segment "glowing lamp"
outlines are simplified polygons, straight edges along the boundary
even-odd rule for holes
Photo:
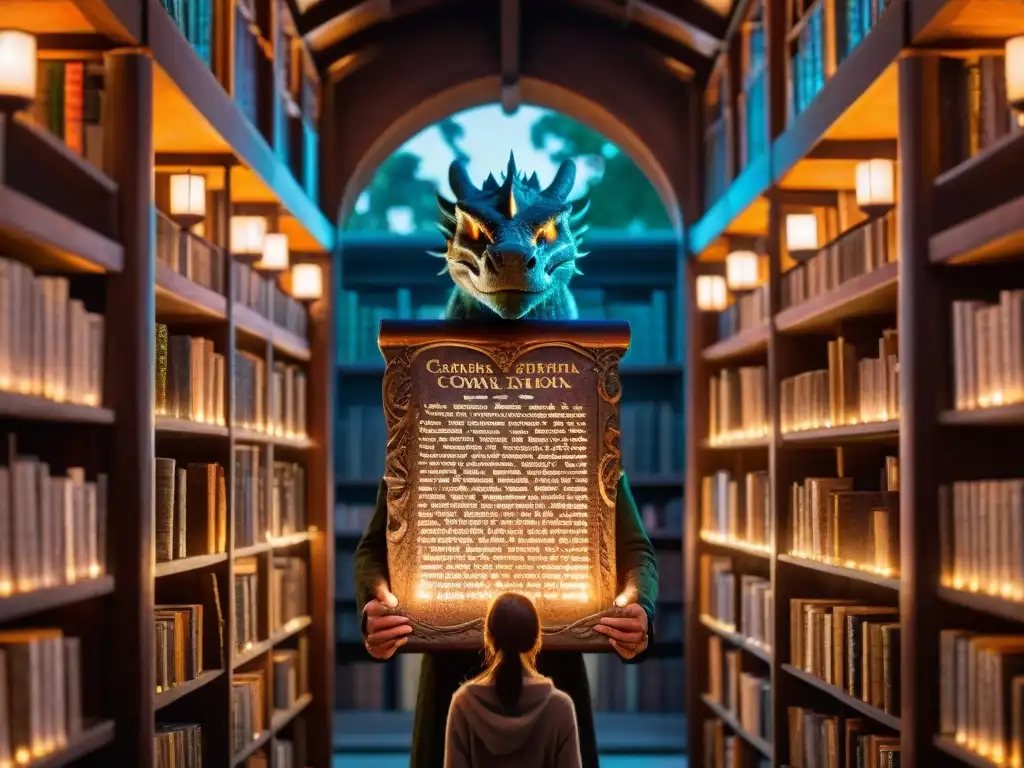
[[[302,263],[291,266],[291,292],[294,299],[304,302],[313,302],[323,297],[323,273],[321,268],[318,264]]]
[[[278,274],[288,269],[290,261],[288,235],[283,233],[268,233],[264,239],[264,245],[261,259],[254,267],[264,273]]]
[[[23,30],[0,30],[0,112],[11,114],[28,106],[34,100],[36,93],[37,51],[36,38]]]
[[[175,174],[170,177],[170,214],[172,218],[185,228],[189,228],[203,221],[206,216],[206,181],[204,176],[188,173]]]
[[[725,261],[726,269],[726,281],[730,290],[735,291],[751,290],[759,285],[759,258],[757,253],[747,250],[731,251],[727,256]]]
[[[263,256],[264,242],[267,232],[267,222],[265,218],[260,216],[232,216],[231,221],[230,243],[232,255],[241,257],[254,261]]]
[[[696,278],[696,298],[697,306],[700,311],[715,312],[725,310],[727,303],[727,294],[726,281],[721,275],[703,275]]]
[[[895,202],[895,172],[893,160],[877,158],[859,162],[856,167],[856,199],[858,207],[870,215],[880,214],[892,208]]]
[[[792,258],[798,261],[806,261],[816,254],[819,248],[818,237],[818,226],[816,216],[812,214],[789,214],[786,218],[786,239],[788,252]]]
[[[1010,38],[1005,44],[1005,80],[1008,102],[1015,111],[1024,112],[1024,36]]]

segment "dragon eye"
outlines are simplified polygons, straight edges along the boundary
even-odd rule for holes
[[[537,231],[536,238],[538,243],[550,243],[555,241],[558,236],[558,231],[557,226],[554,220],[550,220]]]
[[[464,235],[467,239],[475,241],[480,240],[482,236],[489,235],[483,228],[478,221],[471,216],[459,210],[459,222]]]

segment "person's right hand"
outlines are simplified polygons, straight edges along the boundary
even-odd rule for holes
[[[408,640],[408,636],[412,631],[412,627],[407,617],[399,615],[388,615],[386,610],[397,607],[398,600],[383,583],[376,588],[376,598],[366,603],[363,610],[367,618],[365,646],[370,655],[379,660],[390,659]]]

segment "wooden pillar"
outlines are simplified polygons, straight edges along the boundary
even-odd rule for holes
[[[149,54],[139,50],[115,50],[106,56],[106,108],[105,139],[112,177],[118,184],[118,221],[125,255],[124,269],[107,279],[106,399],[117,415],[110,443],[109,529],[116,594],[113,608],[119,629],[111,649],[110,670],[124,670],[122,683],[112,680],[117,733],[115,764],[146,768],[153,764],[154,697],[153,582],[154,426],[154,284],[153,199],[154,157],[152,133],[153,67]]]
[[[310,683],[313,700],[308,718],[310,743],[308,752],[311,768],[329,768],[332,764],[335,664],[334,610],[335,604],[334,553],[335,549],[334,516],[334,479],[333,450],[335,381],[337,377],[335,327],[338,289],[333,273],[331,256],[322,259],[324,297],[310,306],[309,324],[312,359],[310,363],[308,392],[309,404],[308,425],[313,446],[310,451],[307,466],[309,524],[320,532],[310,543],[312,599],[311,612],[313,622],[310,628]]]
[[[767,101],[766,110],[769,145],[784,132],[786,120],[787,67],[786,62],[786,4],[789,0],[764,0],[765,6],[766,51],[767,63]]]
[[[901,572],[900,619],[903,633],[901,683],[902,709],[901,751],[904,765],[926,766],[935,764],[931,742],[938,729],[938,614],[939,549],[935,540],[940,441],[937,416],[942,394],[934,379],[935,362],[950,353],[943,345],[949,334],[942,329],[949,324],[949,305],[943,298],[939,277],[929,260],[928,246],[932,228],[934,180],[940,169],[940,87],[937,55],[907,55],[899,61],[899,215],[900,272],[898,306],[901,432],[900,439]]]

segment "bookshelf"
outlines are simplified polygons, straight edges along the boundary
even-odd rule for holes
[[[686,287],[687,445],[685,560],[688,734],[691,758],[716,766],[739,750],[753,766],[854,766],[847,746],[856,741],[890,765],[1013,765],[1020,755],[1009,713],[994,712],[992,725],[964,723],[956,708],[988,707],[991,694],[959,682],[982,668],[957,656],[970,652],[997,670],[988,683],[1008,705],[1024,692],[1024,680],[1014,684],[1024,619],[1016,556],[1022,484],[1009,447],[1021,434],[1018,291],[1024,284],[1019,207],[1022,186],[1007,170],[1024,155],[1024,144],[1003,85],[1005,40],[1024,31],[1024,10],[1003,5],[892,0],[852,39],[849,3],[751,3],[738,13],[767,13],[767,114],[762,137],[736,135],[759,128],[740,120],[723,144],[763,142],[767,171],[745,156],[690,228]],[[760,254],[758,288],[769,297],[764,322],[733,323],[750,291],[738,292],[728,308],[697,305],[700,281],[725,275],[727,254],[750,250]],[[893,162],[896,193],[880,207],[857,202],[857,165],[868,160]],[[722,67],[747,67],[741,33],[727,40]],[[770,697],[755,703],[741,688],[751,675],[770,680]],[[766,644],[749,637],[765,610],[772,616]],[[768,502],[749,489],[751,476],[768,478]],[[991,23],[984,40],[965,41],[983,17]],[[813,234],[808,240],[790,220],[809,215]],[[767,719],[771,737],[762,739],[752,725]],[[983,114],[970,104],[970,87],[985,105]],[[703,480],[725,471],[732,485]],[[815,738],[838,749],[814,753]]]
[[[325,768],[331,764],[334,692],[329,680],[334,657],[332,417],[334,330],[330,293],[303,303],[289,295],[299,289],[288,270],[276,282],[255,273],[232,238],[233,218],[260,216],[270,232],[287,234],[292,264],[315,264],[330,287],[334,228],[318,207],[317,139],[319,83],[302,42],[285,34],[290,7],[277,1],[182,3],[153,0],[110,0],[78,15],[68,4],[20,3],[19,27],[38,34],[37,99],[23,112],[0,119],[0,245],[4,350],[0,365],[0,424],[4,436],[0,475],[0,523],[15,526],[0,537],[0,631],[2,695],[25,710],[25,685],[10,676],[22,654],[45,654],[66,693],[65,733],[29,737],[14,727],[15,759],[30,767],[118,763],[158,768],[183,744],[187,765],[297,765]],[[172,177],[188,172],[204,179],[201,212],[188,219],[172,215]],[[255,84],[238,76],[246,61],[226,58],[256,45]],[[38,339],[12,343],[20,329],[39,327]],[[26,644],[12,633],[37,629]]]
[[[682,689],[658,682],[682,676],[682,441],[682,340],[678,293],[678,243],[672,233],[627,234],[597,231],[588,235],[587,269],[572,284],[583,318],[615,317],[631,320],[635,345],[623,363],[622,449],[631,487],[659,557],[662,590],[657,611],[656,646],[646,664],[629,668],[614,657],[587,657],[596,710],[621,714],[682,712]],[[374,663],[363,649],[352,583],[352,556],[373,507],[383,468],[385,425],[380,398],[383,361],[376,346],[378,324],[383,317],[439,317],[452,287],[448,276],[438,277],[435,262],[425,252],[441,245],[433,236],[349,233],[343,236],[338,315],[339,356],[336,443],[336,575],[338,659],[337,686],[339,710],[362,710],[363,722],[371,723],[378,710],[400,715],[414,707],[419,666],[417,656],[401,653],[389,664]]]

